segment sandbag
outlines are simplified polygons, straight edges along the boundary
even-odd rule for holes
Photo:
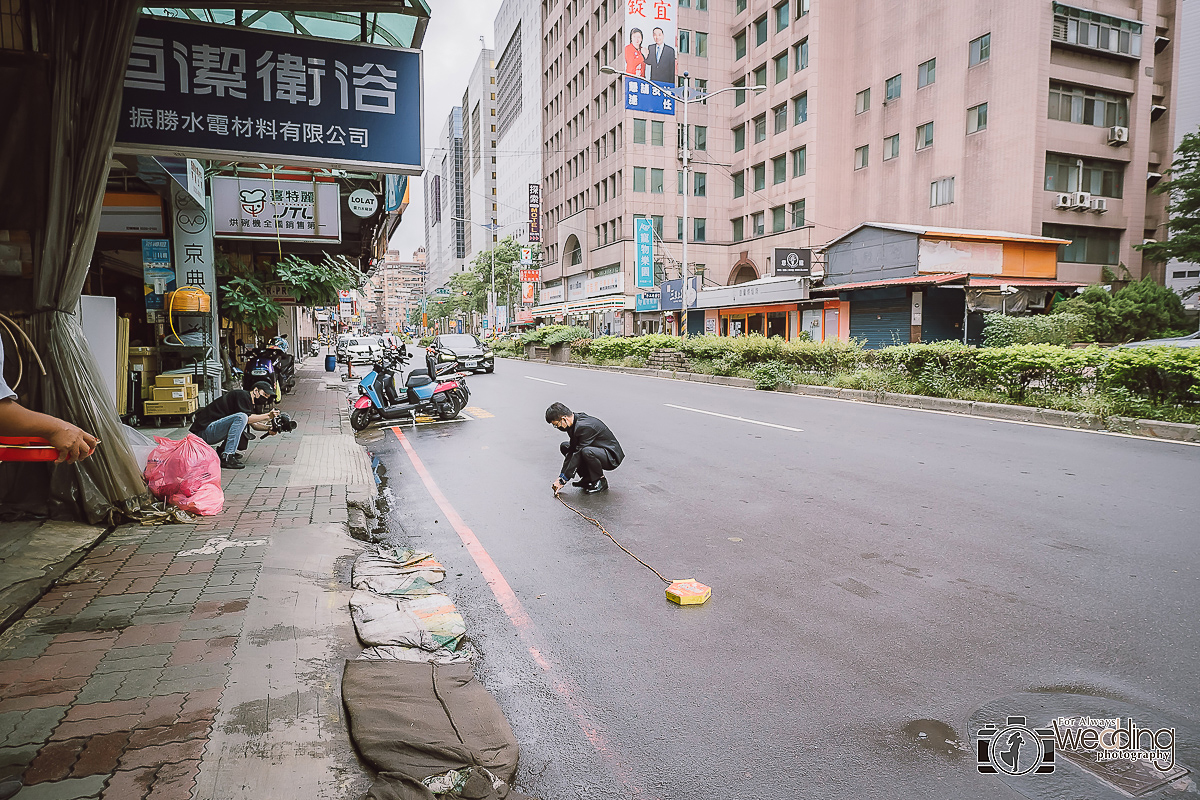
[[[359,639],[366,645],[400,645],[433,651],[442,648],[455,651],[466,632],[465,623],[448,596],[441,593],[413,598],[398,598],[374,594],[366,591],[355,591],[350,601],[351,614]]]
[[[477,653],[468,643],[464,643],[458,650],[453,651],[443,648],[431,651],[418,648],[398,645],[384,645],[368,647],[358,656],[358,660],[395,660],[441,664],[470,663],[476,658]]]
[[[517,742],[497,703],[474,678],[470,664],[441,665],[394,661],[346,661],[341,689],[347,712],[351,736],[360,754],[379,773],[367,796],[369,800],[428,800],[471,797],[480,800],[531,800],[528,796],[511,790],[508,786],[515,774],[519,752]],[[466,770],[472,773],[457,793],[436,795],[422,782],[453,770]],[[498,787],[491,783],[491,775],[505,782]],[[488,777],[478,767],[492,773]]]
[[[445,578],[445,567],[434,559],[430,553],[411,549],[386,548],[373,552],[364,552],[356,559],[352,572],[352,588],[372,591],[382,594],[400,594],[413,593],[414,579],[419,578],[430,584],[438,583]]]
[[[149,456],[144,474],[153,495],[187,510],[206,515],[215,515],[223,509],[223,494],[220,483],[220,460],[215,450],[202,439],[189,433],[183,440],[173,440],[162,437],[155,437],[157,445]],[[197,493],[205,486],[210,487],[197,497]]]

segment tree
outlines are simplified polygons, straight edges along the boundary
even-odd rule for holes
[[[519,278],[521,244],[509,235],[491,250],[483,251],[476,256],[472,263],[470,272],[459,273],[455,278],[471,275],[475,280],[462,279],[462,289],[471,291],[470,309],[482,314],[487,314],[487,294],[492,288],[492,254],[494,249],[495,286],[497,305],[506,305],[512,296],[514,303],[519,302],[520,283]],[[540,262],[540,245],[533,245],[535,263]],[[452,290],[456,287],[452,278]]]
[[[1054,314],[1075,313],[1087,318],[1090,340],[1101,342],[1118,342],[1149,339],[1184,333],[1188,323],[1180,297],[1168,288],[1156,283],[1148,276],[1142,280],[1134,282],[1112,294],[1100,285],[1089,286],[1077,297],[1055,303],[1053,310]]]
[[[1168,211],[1170,216],[1166,224],[1170,236],[1166,241],[1134,246],[1152,261],[1164,262],[1172,258],[1187,262],[1200,263],[1200,129],[1184,136],[1176,152],[1176,158],[1165,174],[1169,177],[1159,182],[1153,191],[1169,195]]]
[[[282,313],[282,307],[268,294],[267,285],[271,283],[283,283],[298,303],[309,307],[336,304],[339,290],[361,288],[365,277],[346,256],[323,254],[322,260],[315,262],[290,254],[276,264],[256,265],[225,256],[218,257],[215,263],[220,289],[221,310],[226,317],[243,323],[255,331],[271,330]]]

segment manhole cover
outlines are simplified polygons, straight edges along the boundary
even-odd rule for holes
[[[1140,797],[1187,774],[1188,770],[1175,763],[1175,732],[1173,728],[1138,728],[1134,719],[1114,719],[1105,720],[1081,720],[1079,724],[1057,725],[1056,732],[1061,744],[1068,742],[1075,744],[1075,748],[1061,746],[1058,752],[1061,756],[1114,787],[1135,797]]]

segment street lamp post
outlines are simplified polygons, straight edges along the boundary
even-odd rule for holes
[[[690,155],[690,131],[688,121],[690,104],[704,102],[709,98],[728,91],[753,91],[757,93],[766,90],[767,86],[740,87],[730,86],[693,96],[690,90],[690,77],[687,71],[683,72],[684,84],[680,93],[668,92],[652,81],[615,68],[607,64],[599,68],[600,73],[622,76],[645,81],[658,93],[671,98],[676,102],[683,104],[683,144],[681,157],[683,164],[683,215],[681,284],[680,336],[687,336],[688,243],[689,239],[688,222],[688,196],[690,185],[689,171]]]
[[[489,242],[489,246],[491,265],[491,283],[489,316],[492,336],[496,335],[497,321],[497,310],[498,300],[495,289],[495,248],[496,242]],[[463,218],[450,218],[454,221],[461,221],[476,225],[485,229],[492,233],[518,223],[510,223],[506,225],[501,225],[494,220],[490,223],[486,224]]]

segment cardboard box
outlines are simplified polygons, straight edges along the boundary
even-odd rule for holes
[[[179,386],[177,387],[154,387],[152,391],[152,399],[155,401],[187,400],[192,399],[187,391],[187,387]]]
[[[173,374],[171,375],[158,375],[155,379],[155,386],[163,388],[184,386],[192,384],[192,375],[188,374]]]
[[[197,409],[198,405],[196,399],[183,400],[160,401],[156,400],[144,402],[144,414],[151,416],[168,416],[193,414]]]

